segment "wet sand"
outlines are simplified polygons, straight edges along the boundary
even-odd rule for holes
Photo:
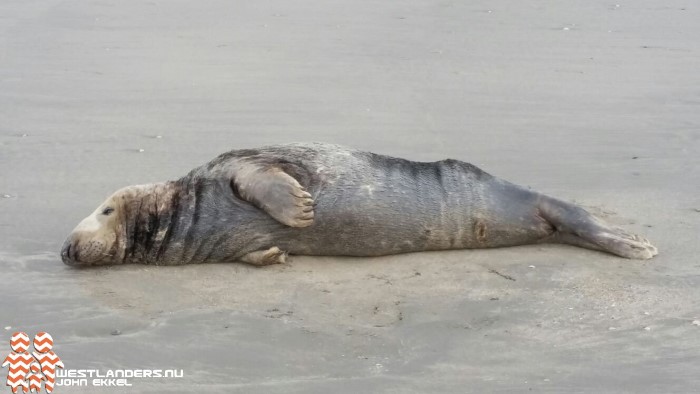
[[[700,326],[691,323],[700,318],[700,90],[700,6],[690,1],[592,1],[575,3],[483,1],[470,2],[272,1],[253,2],[127,1],[62,2],[4,0],[0,5],[0,331],[4,358],[12,331],[47,331],[54,336],[55,350],[69,369],[183,368],[180,379],[134,379],[130,392],[355,392],[694,392],[700,384]],[[127,266],[76,271],[62,264],[57,253],[68,232],[111,192],[124,185],[174,179],[228,149],[297,141],[325,141],[417,160],[462,159],[503,178],[582,205],[614,223],[651,238],[661,253],[651,261],[633,261],[566,246],[532,246],[507,249],[426,253],[368,259],[294,256],[287,265],[257,268],[239,264],[166,267]],[[58,388],[56,392],[122,392],[115,388]]]

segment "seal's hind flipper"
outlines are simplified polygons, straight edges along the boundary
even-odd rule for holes
[[[610,226],[592,215],[582,208],[572,204],[543,195],[539,202],[538,207],[541,216],[551,223],[556,229],[559,234],[555,234],[552,241],[565,243],[587,248],[605,251],[623,257],[634,259],[649,259],[658,254],[658,250],[646,239],[640,236],[628,233],[624,230]]]
[[[237,167],[232,182],[241,197],[263,210],[279,222],[292,227],[307,227],[313,223],[314,214],[313,207],[314,201],[311,196],[299,183],[296,179],[279,168],[275,167],[265,167],[255,164],[245,164]]]
[[[240,258],[240,261],[250,264],[255,265],[262,266],[274,264],[282,264],[286,262],[287,253],[281,250],[277,247],[272,247],[269,249],[252,252]]]

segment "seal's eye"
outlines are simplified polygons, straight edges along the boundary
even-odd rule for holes
[[[114,208],[110,207],[106,207],[102,212],[103,215],[107,216],[111,214],[114,210]]]

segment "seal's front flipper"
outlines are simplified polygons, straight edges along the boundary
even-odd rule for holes
[[[253,164],[249,164],[239,167],[234,176],[233,182],[241,197],[263,210],[279,222],[292,227],[307,227],[313,223],[314,214],[313,207],[314,201],[311,195],[301,186],[297,180],[279,168],[273,167],[264,168]]]
[[[276,247],[272,247],[267,250],[261,250],[249,253],[239,259],[243,262],[250,264],[261,266],[281,263],[285,263],[287,254],[283,251]]]
[[[550,197],[543,196],[538,205],[540,215],[552,224],[560,234],[552,240],[577,246],[605,251],[623,257],[634,259],[649,259],[658,254],[658,250],[646,239],[640,236],[628,233],[621,229],[612,227],[592,215],[582,208]]]

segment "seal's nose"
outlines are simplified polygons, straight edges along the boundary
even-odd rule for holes
[[[73,265],[76,263],[74,259],[75,257],[75,249],[71,240],[69,238],[64,244],[61,251],[61,256],[63,263],[69,265]]]

